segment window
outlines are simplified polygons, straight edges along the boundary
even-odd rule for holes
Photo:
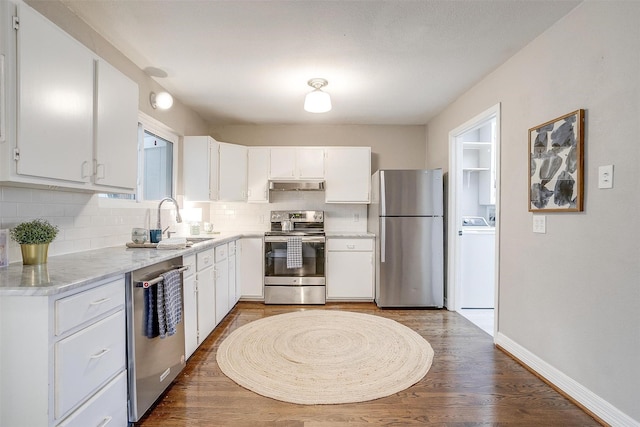
[[[160,200],[165,197],[173,195],[173,144],[159,136],[151,133],[147,130],[142,129],[143,135],[143,155],[144,161],[142,175],[142,192],[144,200]]]
[[[156,201],[168,196],[175,197],[176,183],[177,148],[178,136],[161,123],[140,112],[139,129],[138,186],[136,197],[138,201]]]
[[[98,194],[101,198],[144,201],[158,201],[168,196],[175,197],[176,184],[177,146],[179,137],[163,124],[143,113],[139,113],[138,134],[138,181],[136,194]]]

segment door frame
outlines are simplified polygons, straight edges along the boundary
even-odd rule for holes
[[[447,221],[448,225],[447,272],[447,298],[446,305],[448,310],[457,312],[460,308],[460,288],[458,284],[461,268],[461,249],[458,236],[462,219],[461,210],[461,194],[463,181],[462,160],[462,142],[458,138],[467,132],[476,128],[481,124],[495,117],[496,122],[495,149],[496,195],[495,213],[496,217],[495,254],[494,334],[494,338],[498,330],[499,297],[500,227],[500,164],[501,128],[501,105],[498,103],[467,121],[449,132],[449,163]]]

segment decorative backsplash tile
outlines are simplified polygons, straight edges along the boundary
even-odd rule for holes
[[[50,246],[49,255],[57,255],[126,244],[130,239],[131,227],[155,227],[157,219],[157,202],[138,202],[101,198],[97,194],[52,190],[0,186],[0,229],[9,229],[21,222],[37,218],[46,219],[60,228],[58,236]],[[324,210],[327,231],[366,232],[367,205],[349,204],[324,204],[324,192],[284,192],[272,193],[270,203],[219,202],[201,203],[184,206],[180,196],[178,200],[181,207],[202,207],[202,221],[212,223],[214,231],[229,232],[263,232],[269,229],[269,216],[271,210]],[[175,224],[175,211],[163,207],[161,214],[163,228],[170,225],[172,230],[184,235],[189,233],[189,223]],[[9,244],[9,262],[19,262],[21,258],[19,245],[12,241]]]

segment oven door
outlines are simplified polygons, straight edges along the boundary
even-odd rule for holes
[[[287,268],[287,252],[288,236],[265,236],[265,256],[264,260],[265,286],[271,283],[276,284],[282,284],[282,281],[278,282],[278,278],[303,278],[303,280],[288,280],[284,282],[300,285],[325,285],[325,236],[302,236],[302,266],[297,268]]]

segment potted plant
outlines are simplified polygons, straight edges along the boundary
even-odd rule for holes
[[[49,243],[54,240],[58,232],[58,227],[49,223],[47,220],[37,219],[32,221],[22,223],[11,229],[10,234],[11,238],[21,245],[22,256],[24,265],[32,265],[43,264],[47,262],[48,250]]]

